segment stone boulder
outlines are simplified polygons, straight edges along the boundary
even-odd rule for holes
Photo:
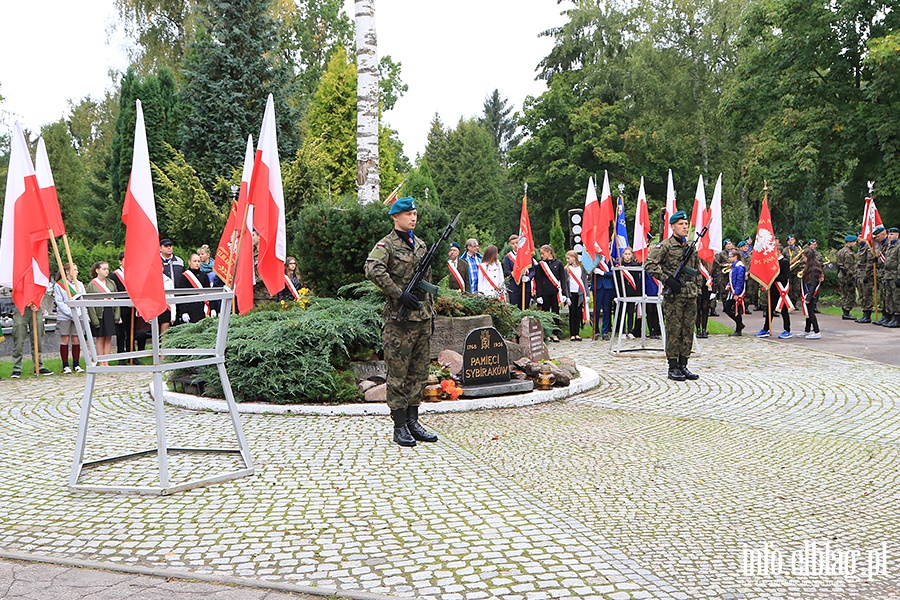
[[[386,402],[386,383],[381,383],[369,389],[365,392],[364,398],[366,402]]]
[[[488,315],[479,315],[464,317],[447,317],[439,316],[435,317],[435,329],[431,341],[431,354],[430,359],[435,360],[441,351],[447,349],[452,350],[462,355],[467,335],[474,329],[492,326],[492,318]]]
[[[459,376],[462,370],[463,364],[463,358],[461,354],[453,350],[445,349],[438,353],[437,360],[441,366],[447,366],[451,374],[455,376]]]

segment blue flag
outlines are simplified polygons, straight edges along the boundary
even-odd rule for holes
[[[625,248],[630,246],[628,239],[623,197],[619,196],[617,200],[616,218],[615,225],[615,235],[612,244],[612,256],[616,261],[620,260],[622,252]]]

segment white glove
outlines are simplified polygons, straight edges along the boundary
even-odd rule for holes
[[[182,320],[184,323],[188,323],[190,322],[190,318],[189,314],[185,313],[182,316]]]
[[[563,304],[564,306],[568,306],[571,304],[571,300],[569,297],[565,296],[563,298]]]
[[[530,281],[530,277],[527,275],[522,275],[521,278],[521,282],[526,283]]]
[[[717,294],[715,293],[711,293],[710,296],[710,300],[715,300],[717,298]]]
[[[543,305],[543,299],[542,297],[538,297],[536,301],[538,305]]]
[[[215,309],[211,309],[210,311],[210,315],[209,316],[214,318],[217,316],[217,312]]]
[[[605,274],[605,271],[604,271],[599,268],[595,268],[592,274],[603,275]]]

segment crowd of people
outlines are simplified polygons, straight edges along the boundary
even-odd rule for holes
[[[76,315],[68,300],[79,293],[102,294],[127,290],[124,271],[124,251],[118,254],[118,267],[113,271],[107,261],[97,261],[90,267],[90,279],[86,284],[79,280],[79,266],[68,262],[63,265],[63,273],[56,273],[52,291],[56,312],[56,330],[60,338],[59,351],[63,374],[80,373],[84,371],[80,344],[75,325]],[[121,354],[136,350],[144,351],[151,336],[151,325],[143,319],[129,306],[115,307],[89,307],[86,313],[98,355],[111,355],[112,337],[116,337],[116,353]],[[213,271],[214,263],[209,245],[202,245],[189,255],[187,262],[175,254],[173,241],[168,238],[161,238],[159,245],[161,267],[165,289],[195,289],[225,286],[224,281]],[[37,338],[38,374],[53,375],[40,358],[44,327],[42,309],[29,304],[23,314],[13,309],[13,338],[14,342],[12,378],[16,379],[22,376],[23,352],[25,340]],[[169,327],[183,323],[195,323],[207,317],[215,317],[219,308],[216,302],[201,302],[171,304],[157,319],[160,333],[165,332]],[[296,257],[287,257],[285,264],[285,288],[271,299],[261,283],[256,290],[268,300],[292,300],[298,297],[298,291],[304,287],[298,276]],[[99,366],[108,366],[108,361],[100,361]],[[254,235],[254,260],[257,239]],[[32,329],[37,323],[37,337]]]

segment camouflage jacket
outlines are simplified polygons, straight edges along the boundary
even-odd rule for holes
[[[652,252],[645,263],[645,270],[663,283],[673,275],[682,257],[687,244],[683,244],[674,235],[661,242],[658,251]],[[699,272],[699,260],[695,250],[688,261],[686,266],[693,270],[693,275],[683,271],[679,278],[683,285],[677,297],[695,297],[699,295],[701,276]]]
[[[873,256],[869,245],[865,242],[860,242],[857,252],[856,276],[860,279],[868,277],[870,283],[871,283],[874,269]]]
[[[883,266],[885,275],[888,279],[896,279],[900,270],[900,242],[896,241],[892,243],[886,243],[884,247],[885,261]]]
[[[846,246],[837,252],[836,259],[836,263],[838,270],[838,276],[840,281],[845,282],[853,280],[856,263],[856,257],[852,248]]]
[[[368,255],[365,266],[365,275],[379,287],[388,297],[384,310],[385,322],[390,322],[392,315],[397,313],[401,306],[399,299],[404,289],[413,276],[416,268],[427,252],[427,246],[422,239],[415,237],[414,250],[402,239],[396,231],[392,231],[378,242]],[[418,289],[415,294],[422,304],[420,309],[409,312],[408,321],[427,321],[433,317],[432,299],[431,295]],[[426,274],[425,281],[430,282],[431,276],[431,268]]]

